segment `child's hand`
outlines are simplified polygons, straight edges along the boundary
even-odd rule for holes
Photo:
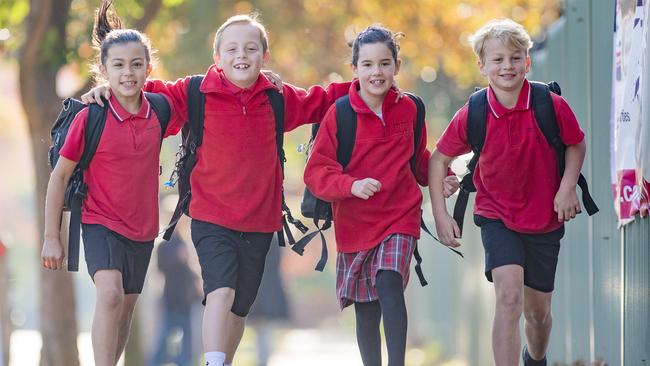
[[[104,105],[102,101],[101,96],[108,100],[110,97],[110,88],[106,85],[100,85],[93,88],[88,92],[81,96],[81,101],[85,104],[89,104],[96,103],[103,107]]]
[[[356,197],[366,200],[368,199],[376,193],[380,191],[381,186],[380,182],[374,179],[370,178],[365,178],[365,179],[354,181],[351,188],[351,194]]]
[[[443,181],[443,194],[445,198],[449,198],[452,195],[458,190],[460,182],[458,178],[455,174],[450,176],[446,176]]]
[[[41,255],[42,263],[43,267],[47,269],[58,270],[64,268],[64,263],[65,253],[62,245],[60,239],[50,239],[46,238],[44,242],[42,251]]]
[[[577,214],[581,213],[581,207],[577,197],[575,186],[571,188],[567,188],[561,185],[554,199],[554,211],[557,213],[559,222],[564,222],[569,220],[575,218]]]
[[[455,239],[460,237],[460,230],[455,220],[449,214],[445,212],[444,214],[434,216],[436,226],[436,230],[440,240],[444,245],[451,247],[459,247],[461,244]]]
[[[276,86],[280,94],[282,94],[283,88],[283,83],[281,77],[277,74],[270,70],[261,70],[261,71],[264,75],[270,82]]]

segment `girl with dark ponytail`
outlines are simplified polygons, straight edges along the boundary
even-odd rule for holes
[[[148,38],[137,30],[121,28],[121,21],[112,10],[111,1],[104,1],[96,12],[93,40],[98,52],[98,57],[94,70],[96,77],[107,82],[111,90],[111,96],[106,102],[105,123],[97,149],[87,169],[83,170],[84,181],[87,186],[87,194],[82,205],[82,235],[88,271],[96,287],[96,302],[92,328],[92,340],[95,366],[114,366],[123,352],[128,336],[131,319],[137,298],[142,290],[153,247],[153,242],[158,233],[158,192],[159,152],[161,137],[166,135],[156,112],[169,101],[163,96],[143,93],[142,88],[151,70],[151,47]],[[64,192],[84,150],[84,133],[90,108],[85,108],[78,113],[72,123],[49,181],[46,200],[45,237],[42,252],[42,264],[44,268],[58,270],[63,268],[65,255],[60,235],[60,231]],[[179,117],[171,111],[170,123]]]

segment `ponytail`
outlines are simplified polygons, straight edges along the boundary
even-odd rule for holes
[[[121,21],[115,12],[111,10],[112,0],[104,0],[96,11],[95,14],[95,21],[93,29],[93,43],[96,47],[100,47],[107,35],[113,30],[122,28]]]

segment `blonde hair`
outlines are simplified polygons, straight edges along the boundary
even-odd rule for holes
[[[503,44],[512,49],[525,51],[527,54],[529,49],[534,45],[530,36],[522,25],[510,19],[506,18],[504,19],[495,19],[488,22],[473,34],[470,39],[474,52],[481,61],[484,61],[484,50],[485,42],[490,39],[499,39]]]
[[[248,24],[252,25],[258,29],[260,33],[260,38],[263,48],[263,52],[265,53],[269,50],[268,42],[268,38],[266,30],[263,24],[259,20],[259,14],[253,13],[249,15],[245,14],[241,14],[233,16],[227,19],[219,28],[216,33],[213,46],[214,53],[218,53],[219,48],[224,30],[228,27],[235,24]]]

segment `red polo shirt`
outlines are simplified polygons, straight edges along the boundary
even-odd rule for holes
[[[151,241],[157,236],[159,224],[158,213],[158,191],[159,157],[161,134],[159,122],[147,99],[142,96],[142,103],[140,109],[136,114],[132,114],[124,109],[113,95],[111,96],[105,126],[95,154],[88,168],[84,172],[84,180],[88,187],[88,194],[82,205],[82,222],[88,224],[100,224],[134,241]],[[87,120],[88,108],[79,112],[71,126],[64,144],[60,152],[61,156],[76,162],[80,160],[84,147],[84,132]]]
[[[553,208],[553,201],[559,187],[561,178],[559,172],[556,154],[537,125],[530,101],[530,84],[525,80],[516,104],[512,109],[508,109],[498,102],[491,88],[488,88],[488,104],[486,140],[474,173],[473,181],[477,189],[474,213],[490,218],[499,219],[511,230],[524,233],[543,233],[552,231],[562,226]],[[444,155],[455,157],[472,151],[467,139],[467,120],[468,108],[467,104],[458,111],[437,143],[437,149]],[[561,140],[567,145],[574,145],[583,141],[584,135],[573,112],[565,100],[560,96],[552,94],[552,99],[556,114]]]

